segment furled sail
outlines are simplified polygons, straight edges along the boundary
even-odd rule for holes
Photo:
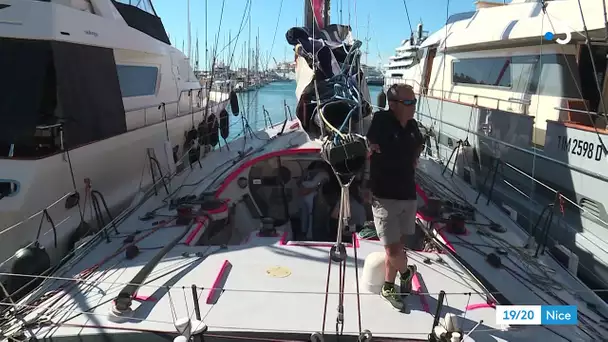
[[[360,63],[362,41],[353,39],[350,26],[333,24],[329,24],[329,1],[324,0],[305,1],[305,26],[290,28],[286,34],[286,39],[294,48],[296,59],[296,88],[297,104],[296,113],[306,131],[312,138],[321,137],[324,142],[322,153],[335,172],[349,179],[362,169],[367,151],[366,140],[362,137],[368,125],[365,118],[371,118],[372,108],[365,75]]]
[[[306,131],[313,136],[332,136],[336,134],[335,129],[343,133],[352,132],[358,132],[362,131],[361,119],[371,114],[370,98],[365,76],[360,64],[361,42],[353,39],[350,27],[345,25],[329,24],[324,15],[328,11],[324,0],[312,1],[312,10],[313,22],[305,27],[293,27],[287,31],[286,36],[288,43],[294,47],[296,58],[296,96],[298,102],[296,112]]]

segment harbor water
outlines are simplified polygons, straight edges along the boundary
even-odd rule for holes
[[[238,93],[240,111],[240,115],[230,117],[231,123],[231,128],[228,140],[236,139],[243,130],[241,114],[245,119],[253,131],[265,128],[264,127],[284,121],[286,113],[289,117],[289,111],[291,111],[291,116],[295,118],[296,100],[295,92],[296,88],[296,81],[288,82],[274,82],[266,85],[254,91]],[[370,98],[375,106],[378,95],[383,88],[380,86],[369,86],[370,92]],[[289,109],[285,109],[286,104]]]

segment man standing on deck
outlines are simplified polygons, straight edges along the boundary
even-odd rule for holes
[[[364,179],[370,184],[367,198],[371,203],[376,231],[385,248],[385,281],[380,295],[399,311],[405,306],[401,295],[406,296],[411,292],[411,281],[416,272],[416,265],[408,266],[404,247],[406,236],[415,234],[415,223],[417,207],[417,198],[415,186],[415,171],[424,141],[414,117],[416,100],[412,87],[404,84],[392,85],[387,94],[389,110],[376,112],[367,134],[370,145],[369,172]],[[395,290],[395,281],[398,271],[400,275],[400,291]]]

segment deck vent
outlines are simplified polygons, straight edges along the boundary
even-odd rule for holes
[[[602,205],[592,200],[587,198],[583,198],[580,203],[580,205],[585,211],[594,216],[601,219],[604,215],[605,211]]]

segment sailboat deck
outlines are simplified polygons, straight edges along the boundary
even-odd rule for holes
[[[201,320],[208,328],[204,340],[239,340],[238,334],[248,338],[281,339],[289,333],[294,340],[307,340],[313,332],[335,335],[339,286],[339,271],[337,263],[332,264],[326,307],[325,302],[330,243],[289,243],[286,226],[278,227],[279,233],[276,237],[258,237],[255,219],[242,220],[240,231],[247,231],[240,243],[226,246],[192,245],[186,243],[198,225],[177,226],[168,218],[162,223],[164,215],[175,215],[167,206],[165,196],[160,194],[149,199],[119,226],[119,236],[111,230],[109,243],[102,240],[78,250],[70,268],[47,279],[45,289],[57,289],[56,293],[30,304],[33,311],[25,316],[27,331],[38,339],[55,341],[96,340],[109,334],[114,341],[122,336],[131,341],[133,333],[144,334],[147,342],[152,342],[158,334],[176,335],[175,321],[181,318],[197,318],[193,291],[196,295]],[[409,264],[417,264],[418,272],[412,283],[415,293],[406,298],[406,312],[396,311],[376,293],[370,293],[360,280],[357,297],[357,274],[361,278],[365,259],[374,252],[385,253],[379,241],[354,239],[356,248],[348,247],[344,291],[344,334],[356,337],[359,333],[359,311],[362,330],[370,330],[374,338],[417,340],[427,340],[432,327],[440,291],[445,291],[440,325],[447,312],[457,316],[465,335],[479,323],[466,341],[514,341],[563,340],[565,335],[581,337],[579,330],[572,326],[554,327],[531,326],[506,329],[496,325],[496,311],[487,304],[487,290],[472,270],[490,280],[512,303],[525,304],[531,290],[519,289],[514,276],[489,266],[481,255],[472,255],[458,249],[458,253],[442,253],[408,252]],[[294,129],[276,138],[277,129],[268,130],[268,139],[249,142],[251,149],[239,158],[239,150],[245,145],[240,138],[230,144],[230,150],[212,152],[203,160],[205,167],[197,167],[174,178],[170,186],[176,197],[216,190],[239,175],[243,165],[262,155],[298,146],[294,151],[313,158],[318,144],[309,140],[298,127],[286,124]],[[111,314],[114,300],[129,281],[135,277],[167,243],[182,236],[181,242],[164,255],[133,296],[132,312],[118,320]],[[140,253],[133,258],[126,259],[124,238],[133,234]],[[492,206],[482,209],[489,215],[499,217],[501,213]],[[424,166],[425,160],[420,170],[440,179],[433,168]],[[139,219],[154,209],[158,217],[148,221]],[[463,259],[468,264],[469,271],[462,264]],[[323,326],[324,307],[327,315]],[[229,189],[221,195],[228,196]]]
[[[138,291],[130,321],[117,323],[108,318],[113,300],[126,282],[144,266],[145,254],[155,253],[146,250],[172,238],[184,227],[166,227],[158,231],[150,238],[139,243],[143,254],[130,261],[122,259],[107,269],[100,269],[89,277],[96,285],[81,284],[52,307],[61,308],[48,316],[53,323],[74,315],[59,328],[45,328],[36,335],[56,338],[60,336],[98,334],[100,329],[132,330],[174,332],[173,319],[194,316],[192,285],[196,286],[202,321],[208,326],[210,337],[214,332],[241,331],[310,333],[321,332],[328,267],[328,246],[294,246],[281,243],[281,237],[260,238],[254,232],[245,244],[223,248],[215,246],[177,247],[165,257],[149,277],[150,281]],[[444,310],[461,316],[468,305],[485,303],[482,288],[450,258],[442,257],[442,262],[435,261],[441,254],[414,252],[410,254],[410,264],[416,263],[419,272],[413,286],[423,294],[413,294],[406,299],[407,309],[403,312],[396,311],[377,294],[366,292],[360,283],[361,326],[377,337],[425,339],[431,330],[438,295],[441,290],[448,292]],[[361,277],[364,258],[371,253],[384,251],[379,241],[361,240],[357,249],[358,270],[355,266],[354,248],[347,248],[347,265],[344,304],[344,334],[358,335],[358,323],[356,285],[356,269]],[[495,312],[491,307],[467,312],[461,328],[468,332],[479,320],[484,321],[471,336],[476,341],[495,341],[491,336],[500,336],[501,331],[494,331]],[[331,271],[327,309],[326,332],[334,334],[338,300],[338,266],[334,263]],[[109,244],[100,244],[99,249],[82,260],[72,276],[98,262],[100,257],[121,246],[121,242],[116,241]],[[214,285],[221,289],[217,295],[211,295],[212,303],[208,304],[207,300]],[[280,267],[279,276],[272,276],[272,268]],[[423,261],[427,258],[432,261],[428,264]],[[216,285],[218,276],[223,279]],[[223,267],[227,260],[229,267]]]

